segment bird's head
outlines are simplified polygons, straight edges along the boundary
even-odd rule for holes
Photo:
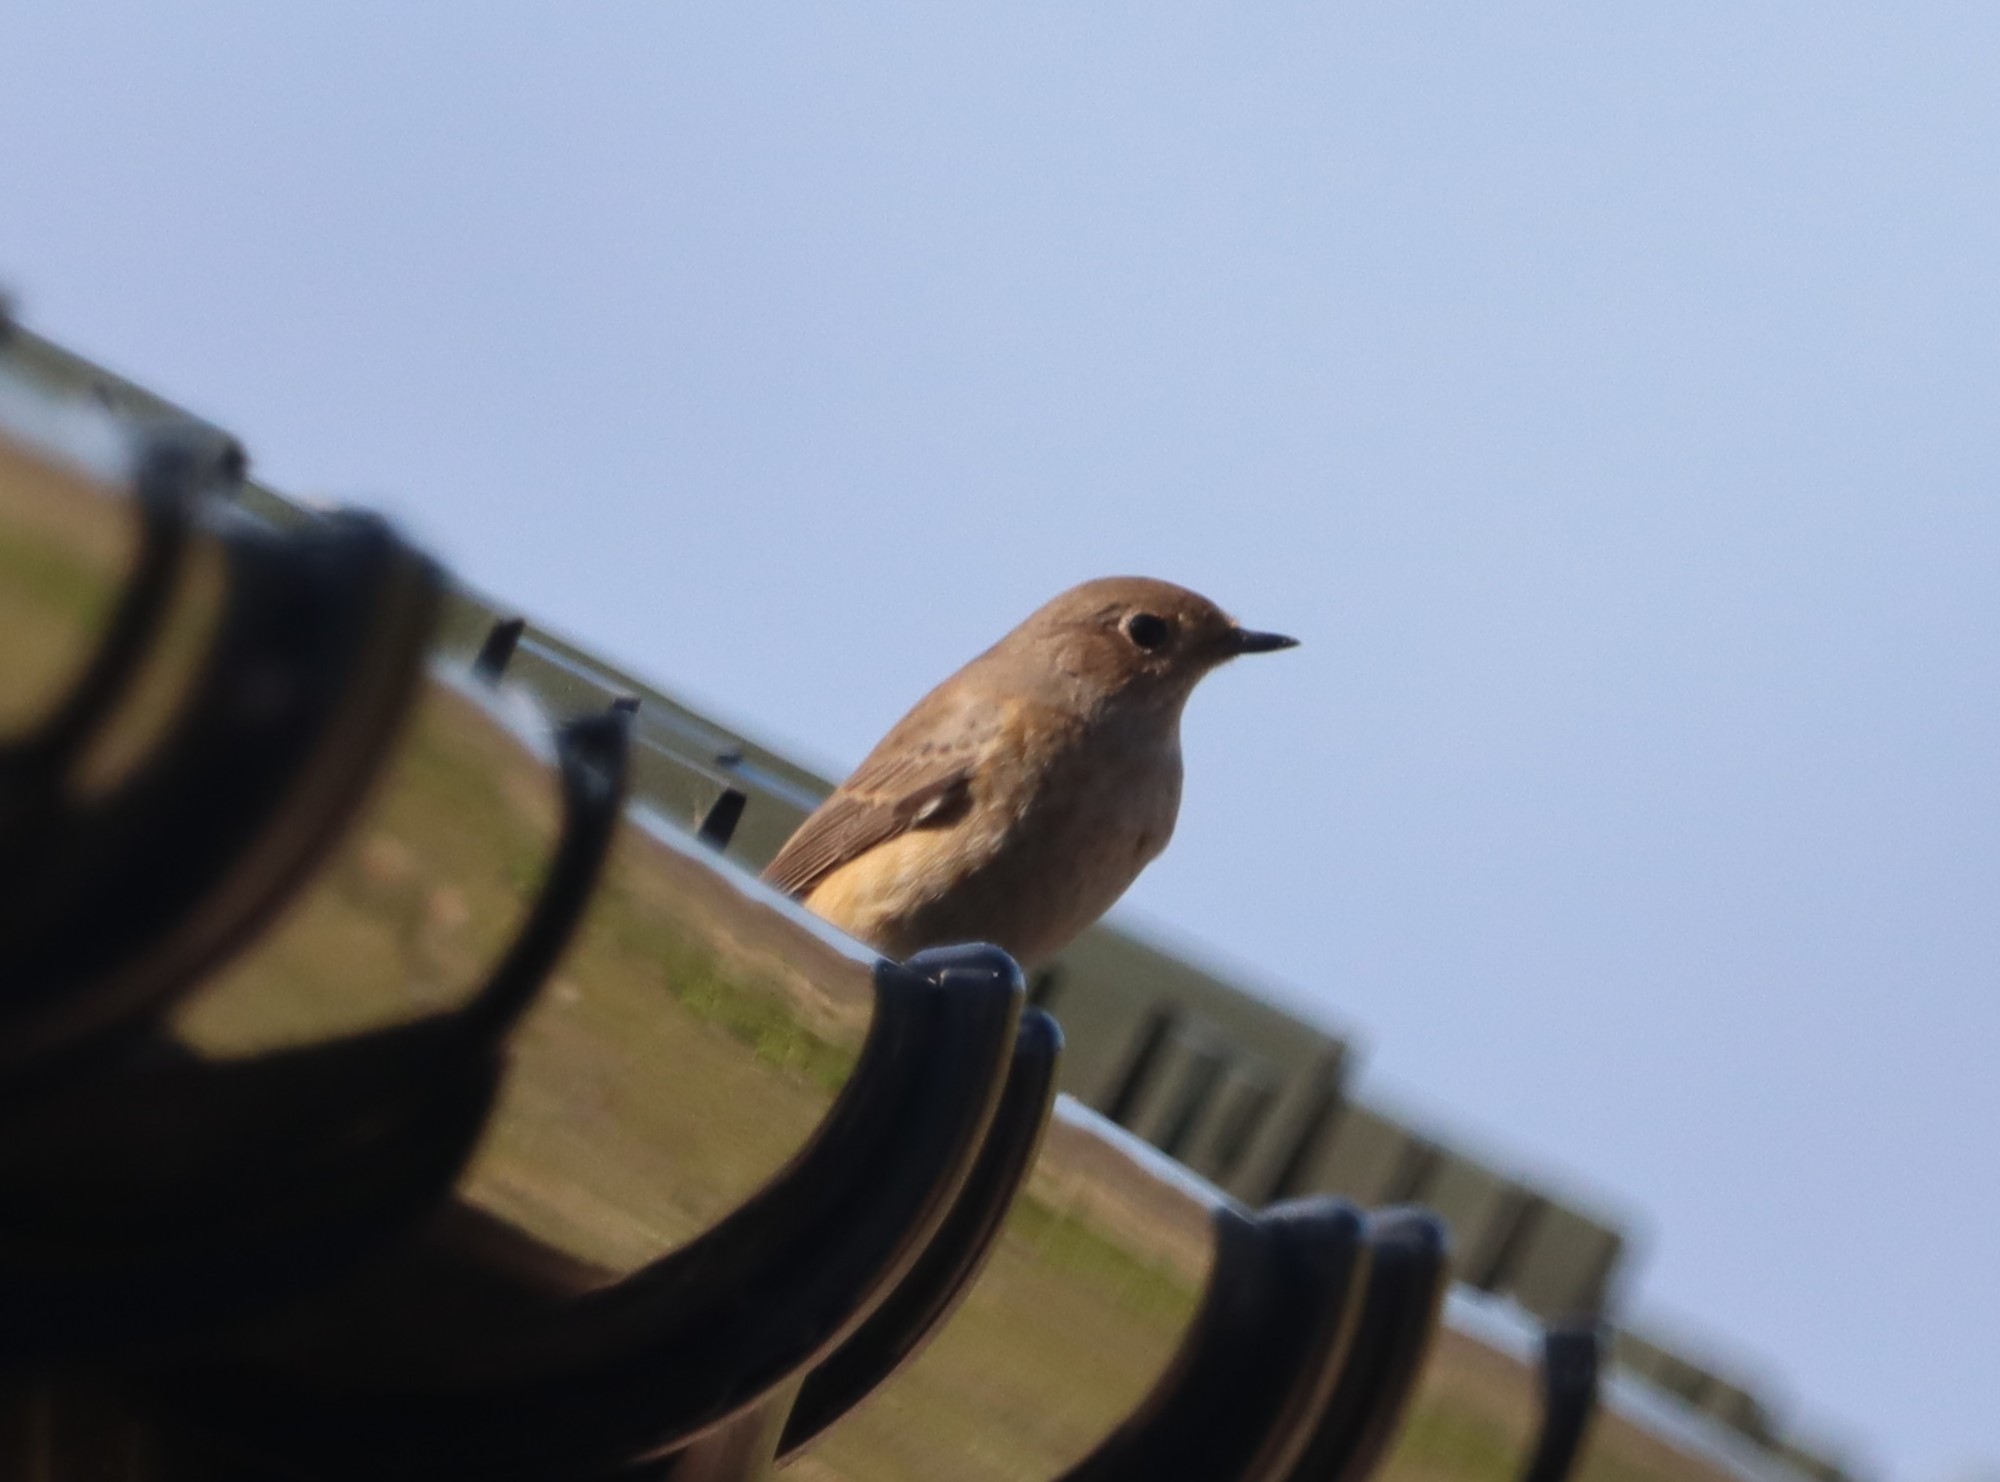
[[[1179,705],[1204,675],[1234,657],[1295,647],[1295,638],[1244,628],[1207,598],[1169,582],[1141,577],[1109,577],[1086,582],[1053,598],[1004,639],[1001,648],[1049,670],[1090,699],[1124,697]]]

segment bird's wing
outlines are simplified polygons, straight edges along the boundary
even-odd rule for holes
[[[936,694],[907,715],[848,778],[802,823],[763,872],[764,880],[790,895],[803,896],[835,870],[881,844],[916,829],[942,827],[962,816],[971,799],[971,784],[981,758],[998,734],[998,714],[960,703],[934,703],[945,698]]]

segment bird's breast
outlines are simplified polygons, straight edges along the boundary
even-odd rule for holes
[[[1177,735],[1161,736],[1116,727],[1082,731],[1070,745],[1041,760],[1032,775],[995,780],[984,827],[987,854],[962,882],[959,908],[948,912],[960,937],[995,941],[1031,965],[1054,954],[1109,908],[1171,839],[1179,804],[1182,772]]]
[[[1018,744],[990,751],[973,776],[968,807],[947,825],[912,829],[833,872],[807,897],[812,909],[892,956],[901,957],[926,947],[968,941],[992,941],[1032,967],[1061,949],[1119,898],[1172,836],[1181,790],[1181,761],[1175,728],[1058,724],[1016,736]]]

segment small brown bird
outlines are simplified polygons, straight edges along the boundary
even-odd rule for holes
[[[1293,647],[1292,637],[1246,630],[1200,595],[1161,580],[1115,576],[1086,583],[1059,595],[925,696],[797,830],[765,870],[765,879],[883,954],[900,959],[927,947],[978,940],[996,944],[1030,967],[1052,956],[1109,908],[1167,844],[1175,824],[1183,778],[1178,726],[1185,702],[1200,678],[1232,657]]]

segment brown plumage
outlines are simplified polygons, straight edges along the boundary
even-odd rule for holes
[[[1167,582],[1121,576],[1088,582],[1058,596],[925,696],[799,828],[765,870],[765,878],[838,926],[892,957],[951,942],[993,941],[1030,966],[1052,955],[1106,910],[1169,841],[1182,783],[1178,719],[1199,678],[1239,654],[1291,647],[1294,639],[1244,630],[1206,598]]]

